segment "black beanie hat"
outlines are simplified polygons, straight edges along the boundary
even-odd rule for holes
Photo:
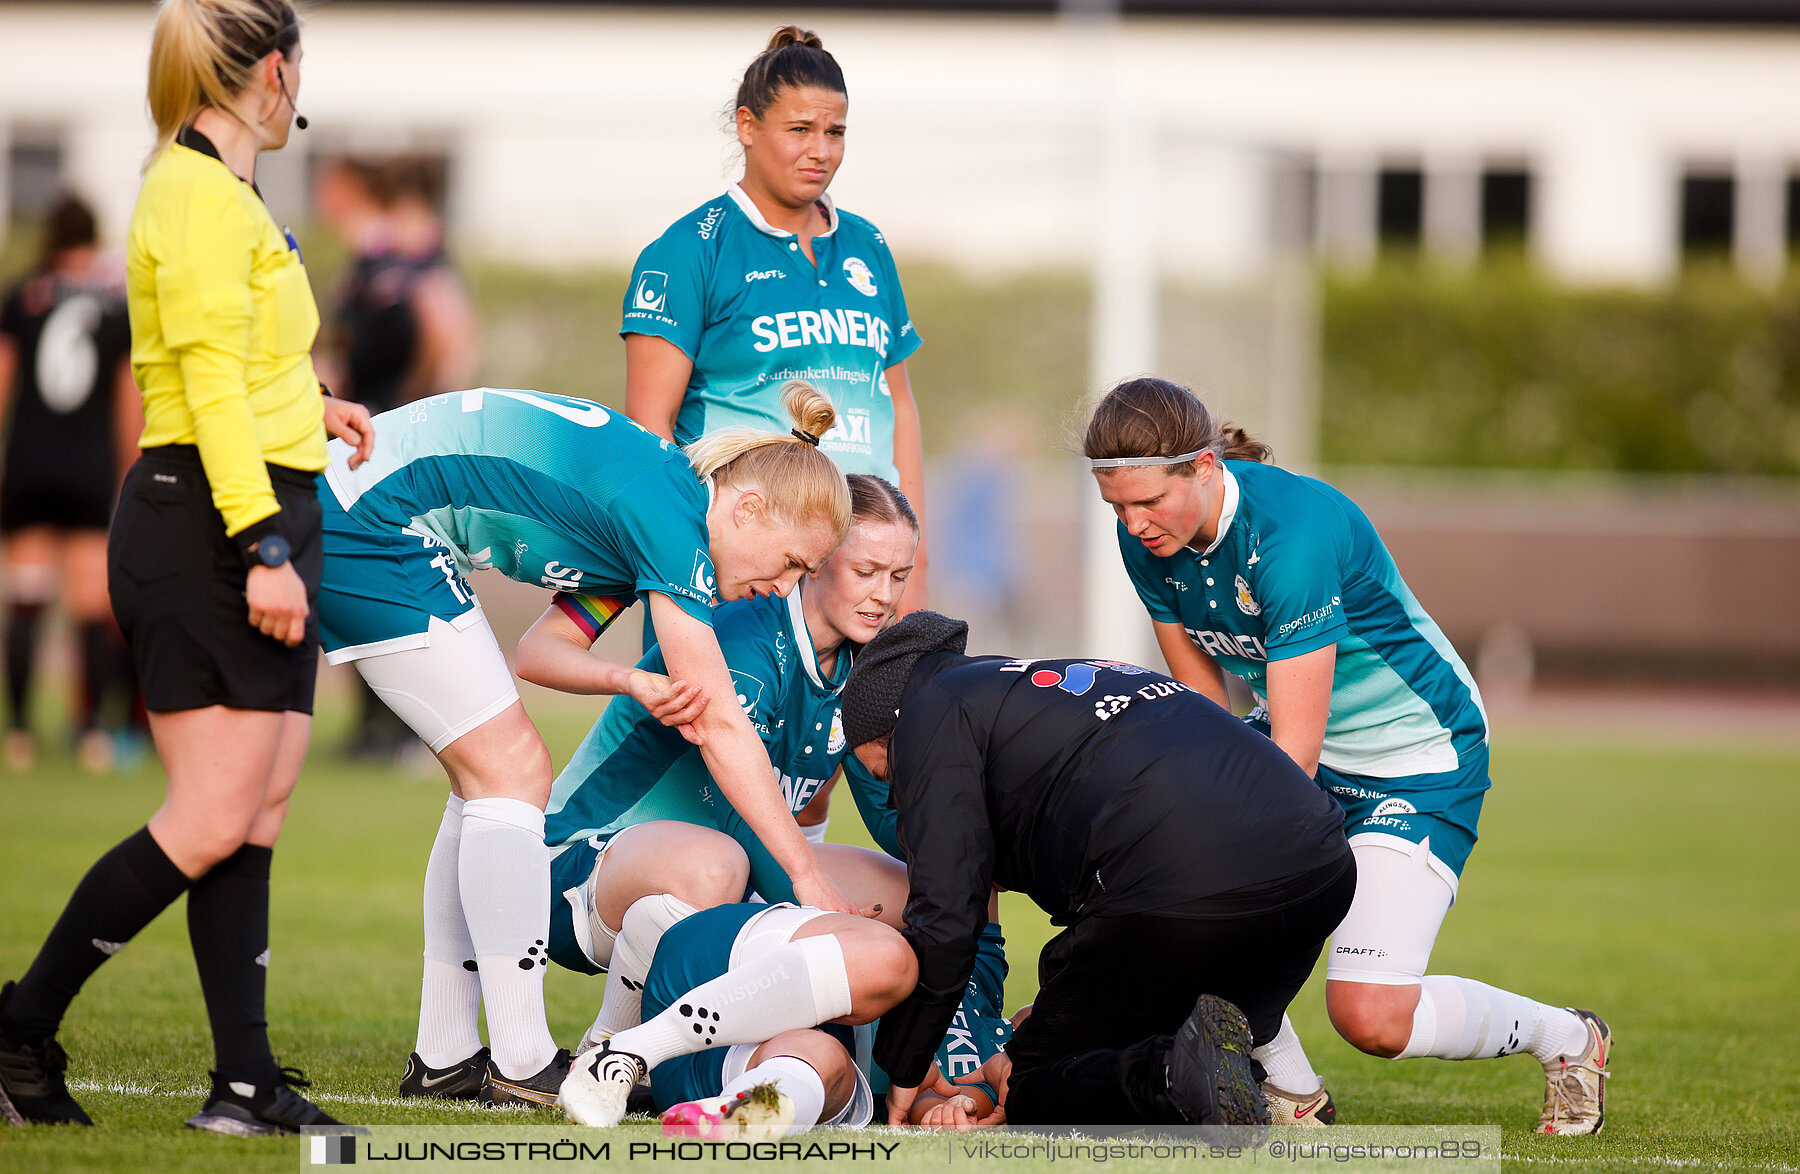
[[[923,655],[939,651],[963,652],[967,646],[968,624],[930,610],[915,611],[873,638],[856,657],[842,694],[843,722],[847,745],[852,749],[890,733],[896,725],[900,702],[915,662]]]

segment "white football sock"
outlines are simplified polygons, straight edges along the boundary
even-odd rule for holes
[[[1322,1087],[1322,1079],[1316,1074],[1288,1017],[1284,1013],[1278,1033],[1270,1042],[1252,1050],[1252,1058],[1263,1065],[1270,1083],[1283,1091],[1299,1097],[1310,1097]]]
[[[1527,1051],[1544,1063],[1558,1055],[1586,1050],[1587,1034],[1585,1026],[1574,1014],[1477,981],[1450,976],[1428,975],[1421,980],[1421,994],[1408,1044],[1397,1060],[1426,1056],[1457,1060],[1496,1057]]]
[[[504,798],[484,798],[465,802],[458,874],[463,907],[479,970],[494,1064],[507,1078],[522,1079],[537,1074],[553,1060],[558,1049],[547,1027],[543,996],[550,899],[549,854],[543,842],[544,812],[527,802]]]
[[[775,1056],[764,1061],[727,1084],[720,1094],[721,1101],[729,1102],[741,1092],[747,1092],[759,1084],[772,1081],[792,1102],[795,1110],[794,1120],[784,1136],[793,1136],[808,1131],[818,1123],[824,1110],[825,1092],[821,1077],[810,1065],[797,1057]]]
[[[813,1027],[851,1012],[850,988],[841,944],[830,934],[799,939],[762,954],[694,988],[651,1020],[613,1036],[610,1047],[640,1056],[651,1069],[666,1060],[714,1046],[765,1042],[783,1031]]]
[[[463,910],[458,875],[464,801],[452,793],[430,854],[424,880],[424,957],[419,1024],[415,1050],[426,1065],[443,1069],[466,1060],[480,1049],[479,1020],[481,981],[475,966],[475,952]]]
[[[811,844],[815,845],[827,843],[826,835],[830,817],[816,824],[810,825],[800,825],[804,838]]]
[[[697,912],[692,906],[669,894],[656,894],[641,898],[628,907],[614,941],[601,1010],[583,1040],[584,1048],[641,1023],[642,989],[658,944],[666,931],[682,919]]]

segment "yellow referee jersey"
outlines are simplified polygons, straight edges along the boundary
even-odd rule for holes
[[[320,319],[304,267],[251,185],[239,180],[213,152],[211,142],[189,130],[149,168],[134,211],[129,235],[128,286],[133,371],[143,396],[145,424],[139,447],[196,444],[217,506],[232,536],[279,511],[264,462],[307,471],[321,470],[328,464],[319,386],[309,357]]]

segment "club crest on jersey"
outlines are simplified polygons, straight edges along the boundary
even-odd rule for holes
[[[843,269],[851,286],[866,296],[876,296],[877,289],[872,272],[866,263],[854,256],[843,261]]]
[[[753,717],[757,706],[761,700],[765,687],[761,680],[749,674],[732,669],[731,675],[736,694],[736,701],[746,715]]]
[[[697,552],[690,585],[701,596],[708,599],[716,599],[716,585],[711,562],[707,552]]]
[[[845,747],[846,737],[842,720],[842,709],[835,710],[831,721],[827,746],[827,753],[833,755],[840,753]]]
[[[633,293],[632,309],[655,313],[662,313],[666,308],[668,274],[658,271],[646,271],[641,274]]]
[[[1235,580],[1236,593],[1235,599],[1238,609],[1245,614],[1251,616],[1259,615],[1262,609],[1260,605],[1253,597],[1250,591],[1249,585],[1242,575],[1236,575]]]

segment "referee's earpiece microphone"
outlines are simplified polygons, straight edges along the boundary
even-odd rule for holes
[[[295,116],[294,121],[296,128],[302,131],[306,130],[309,124],[307,118],[298,112],[294,99],[288,91],[285,81],[285,77],[280,67],[277,65],[277,77],[284,97],[286,97],[294,111]]]

